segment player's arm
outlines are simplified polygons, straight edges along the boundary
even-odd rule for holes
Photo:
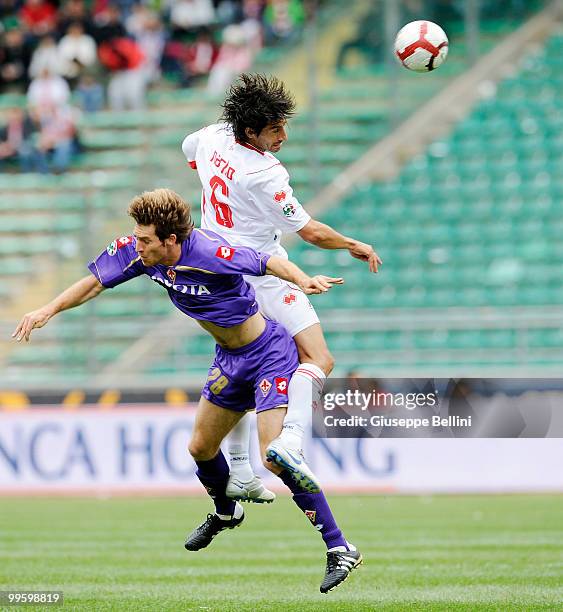
[[[343,284],[343,279],[330,277],[319,275],[312,277],[309,276],[297,266],[291,262],[283,258],[276,256],[272,256],[267,260],[266,273],[280,278],[298,285],[305,294],[317,294],[326,292],[335,284]]]
[[[294,196],[289,181],[289,175],[280,163],[267,172],[257,173],[252,175],[248,185],[248,193],[249,197],[261,211],[266,211],[274,227],[286,232],[298,233],[304,240],[321,248],[330,249],[347,249],[353,257],[368,262],[371,271],[376,273],[382,261],[371,246],[338,233],[330,227],[311,218]]]
[[[311,219],[302,229],[297,232],[302,239],[316,246],[326,249],[346,249],[353,257],[368,262],[370,271],[377,273],[378,269],[378,265],[382,264],[382,261],[375,251],[372,246],[341,234],[336,231],[329,226],[313,219]]]
[[[24,315],[12,335],[20,343],[23,339],[29,341],[32,330],[43,327],[52,317],[61,312],[80,305],[90,300],[100,294],[105,288],[94,275],[89,274],[69,287],[47,304],[40,308]]]

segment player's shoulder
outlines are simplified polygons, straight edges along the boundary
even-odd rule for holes
[[[245,167],[245,173],[249,185],[273,181],[284,181],[288,180],[289,176],[284,166],[275,156],[268,152],[263,152],[263,155],[257,159],[256,157]]]
[[[184,150],[192,144],[194,137],[198,142],[202,137],[208,139],[222,136],[228,139],[229,135],[229,130],[225,123],[217,123],[208,125],[186,135],[182,143],[182,147]]]
[[[123,255],[129,255],[136,254],[135,247],[136,242],[135,237],[131,235],[132,236],[121,236],[117,238],[110,242],[106,248],[106,252],[110,257],[114,257],[118,254]]]
[[[192,250],[204,257],[210,254],[214,254],[223,246],[230,247],[230,242],[221,235],[209,229],[195,228],[192,233],[191,240],[194,246]]]

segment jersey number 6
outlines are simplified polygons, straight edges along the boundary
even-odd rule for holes
[[[216,215],[216,220],[218,224],[224,227],[231,228],[233,227],[232,211],[228,204],[217,199],[216,194],[217,188],[220,188],[221,194],[227,198],[229,194],[229,190],[224,180],[216,175],[210,179],[211,195],[211,202],[214,208]]]

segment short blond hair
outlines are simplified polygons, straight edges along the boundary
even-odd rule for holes
[[[183,242],[192,232],[194,225],[191,215],[190,206],[175,192],[165,187],[151,191],[146,191],[132,199],[128,208],[128,214],[140,225],[154,225],[157,237],[162,241],[175,233],[178,243]]]

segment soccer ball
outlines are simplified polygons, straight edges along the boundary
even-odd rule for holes
[[[396,57],[407,69],[419,72],[425,72],[434,70],[442,64],[448,55],[448,39],[442,28],[433,22],[423,20],[410,22],[399,31],[396,37],[394,47]]]

